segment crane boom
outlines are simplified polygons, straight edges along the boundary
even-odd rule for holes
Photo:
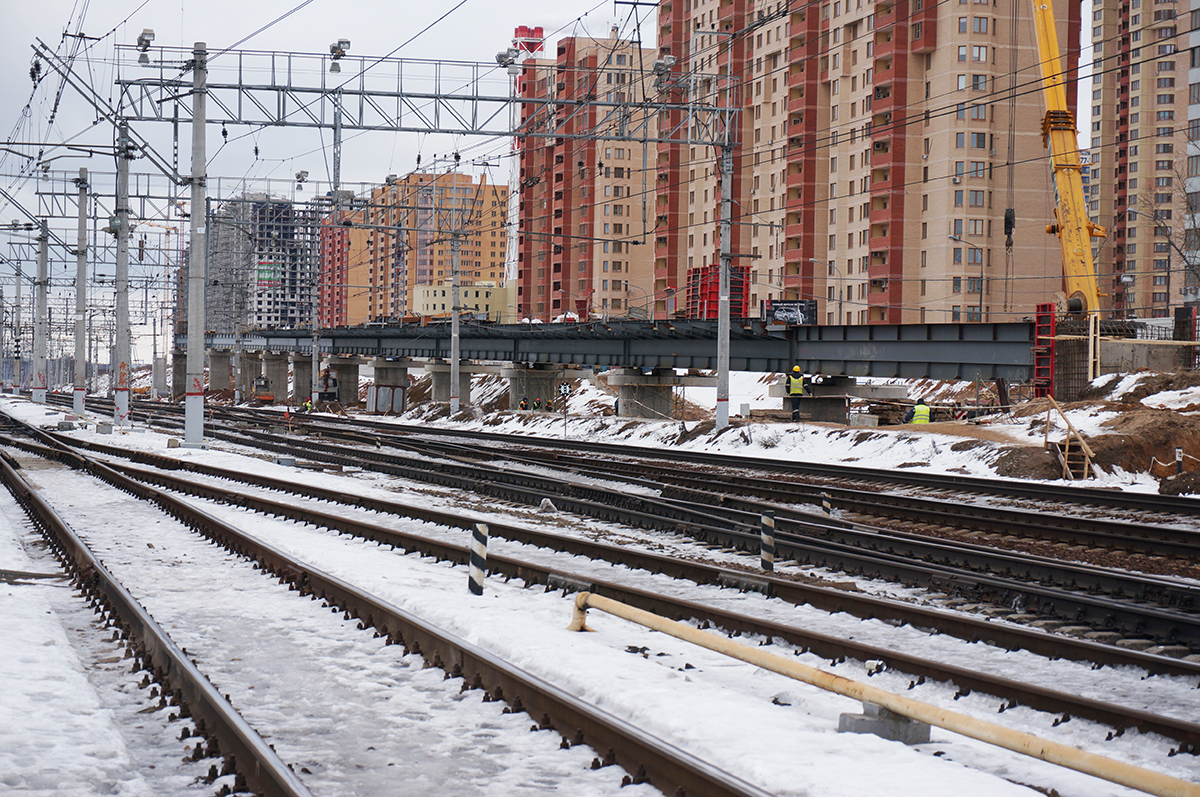
[[[1075,120],[1066,100],[1065,74],[1058,42],[1055,17],[1051,0],[1033,0],[1034,27],[1036,32],[1046,111],[1042,124],[1043,140],[1050,156],[1055,197],[1055,224],[1047,226],[1047,232],[1057,234],[1060,243],[1068,300],[1064,311],[1091,315],[1099,312],[1099,297],[1090,238],[1107,236],[1107,230],[1091,221],[1087,214],[1086,200],[1083,191],[1080,155]]]

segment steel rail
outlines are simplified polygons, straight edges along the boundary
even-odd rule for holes
[[[540,679],[475,646],[336,577],[304,563],[240,531],[178,497],[139,482],[103,463],[69,450],[63,454],[78,467],[124,491],[155,504],[181,522],[233,552],[248,557],[296,591],[339,608],[360,621],[360,628],[374,627],[378,634],[446,671],[450,677],[462,677],[464,689],[486,689],[487,700],[503,700],[515,711],[524,711],[535,719],[537,730],[556,730],[567,745],[587,744],[599,753],[592,767],[616,763],[630,773],[626,783],[648,782],[666,793],[767,797],[767,792],[745,782]]]
[[[778,554],[800,561],[908,584],[919,583],[1008,605],[1019,602],[1050,617],[1062,617],[1129,634],[1148,634],[1165,641],[1200,644],[1200,612],[1185,611],[1196,604],[1197,588],[1173,581],[1096,568],[1084,568],[1042,558],[1040,576],[1052,575],[1055,583],[1069,585],[1082,581],[1091,589],[1102,582],[1115,593],[1152,598],[1185,610],[1175,611],[1092,595],[1082,590],[1056,587],[978,572],[989,563],[1002,571],[1034,571],[1035,557],[999,555],[975,545],[973,550],[951,547],[916,535],[888,536],[828,525],[793,521],[792,531],[802,526],[818,533],[776,537]],[[537,506],[543,499],[585,515],[688,534],[699,540],[745,550],[758,550],[757,516],[712,504],[653,499],[598,487],[498,469],[433,460],[410,461],[397,474],[396,457],[380,450],[340,449],[325,442],[292,439],[280,444],[278,436],[244,429],[235,435],[213,431],[214,436],[238,442],[239,435],[264,448],[289,453],[301,450],[311,459],[361,467],[368,460],[374,470],[459,487]],[[834,540],[817,539],[818,534],[870,540],[871,545],[909,551],[906,556]],[[972,570],[962,570],[964,560],[971,560]],[[961,564],[938,564],[934,557]]]
[[[979,546],[951,546],[916,535],[889,534],[816,523],[776,519],[782,531],[804,530],[804,535],[777,534],[777,553],[800,561],[908,584],[920,584],[1003,605],[1021,605],[1044,615],[1135,636],[1146,634],[1165,642],[1200,645],[1200,613],[1187,610],[1197,604],[1197,589],[1178,582],[1037,558],[999,554]],[[379,450],[338,449],[326,443],[290,439],[280,444],[278,436],[247,429],[235,434],[213,431],[214,436],[237,442],[242,435],[264,448],[289,453],[302,448],[311,459],[355,466],[369,459],[376,470],[471,490],[535,505],[546,499],[580,514],[684,533],[708,542],[751,551],[758,547],[757,516],[717,505],[654,499],[558,480],[556,489],[546,489],[548,477],[429,459],[408,462],[397,471],[396,458]],[[1075,589],[1037,583],[1039,578],[1070,587],[1080,583],[1090,591],[1102,586],[1118,596],[1117,600]],[[1183,608],[1177,611],[1133,603],[1126,596]],[[1024,581],[985,571],[1012,572],[1014,568],[1028,575]]]
[[[827,463],[784,462],[752,457],[672,449],[668,461],[660,448],[513,434],[416,426],[371,420],[360,417],[345,419],[330,415],[310,415],[292,420],[310,425],[321,424],[364,427],[382,433],[422,437],[435,436],[559,450],[583,451],[620,457],[669,462],[689,462],[762,473],[769,479],[782,473],[819,478],[869,482],[998,496],[1100,507],[1139,510],[1156,514],[1171,513],[1188,518],[1200,516],[1200,497],[1156,495],[1079,486],[1051,485],[961,475],[865,468]],[[278,425],[282,419],[279,412],[246,408],[211,408],[215,415],[233,418],[251,418]],[[137,401],[135,405],[160,414],[182,414],[182,408],[159,402]],[[48,395],[48,401],[69,405],[71,398]],[[90,400],[105,406],[105,400]]]
[[[83,542],[40,495],[25,482],[6,457],[0,459],[0,475],[6,486],[54,546],[60,557],[72,569],[72,580],[80,589],[89,594],[110,613],[128,637],[136,641],[137,656],[145,670],[153,670],[157,678],[174,693],[181,706],[180,717],[189,714],[195,720],[197,735],[203,735],[208,745],[204,757],[225,756],[225,771],[239,774],[238,791],[252,790],[269,797],[309,797],[311,793],[275,752],[237,712],[136,600],[112,575]]]
[[[753,590],[799,605],[807,604],[831,612],[845,612],[864,619],[879,619],[937,630],[970,641],[983,641],[1010,649],[1024,649],[1041,655],[1124,666],[1136,666],[1158,674],[1200,674],[1200,663],[1161,656],[959,615],[847,591],[711,565],[689,559],[638,552],[628,548],[557,535],[487,520],[492,534],[518,542],[656,572],[701,583],[712,583],[745,590]],[[166,470],[182,470],[382,513],[469,530],[481,519],[455,513],[441,512],[252,473],[236,472],[204,464],[72,439],[69,444]],[[146,477],[178,491],[220,500],[222,491],[189,481],[173,479],[161,473]],[[236,502],[245,506],[260,505],[273,512],[290,513],[289,505],[251,497],[239,497]],[[60,449],[13,440],[8,442],[44,456],[58,457]],[[348,529],[355,521],[344,519]],[[45,433],[47,439],[59,437]]]
[[[1181,750],[1200,749],[1200,724],[1100,701],[926,659],[888,649],[808,631],[786,624],[754,618],[737,612],[724,610],[493,553],[488,560],[490,572],[567,591],[591,591],[661,615],[718,625],[729,632],[755,634],[780,639],[836,661],[850,657],[860,661],[881,660],[891,668],[922,679],[929,678],[954,683],[961,696],[977,690],[1001,698],[1000,712],[1022,705],[1046,712],[1061,713],[1113,726],[1119,734],[1129,728],[1158,733],[1181,743]],[[291,503],[266,499],[128,466],[117,467],[122,473],[138,480],[210,500],[329,529],[461,565],[469,563],[469,546],[442,542],[326,512],[300,508]],[[448,518],[456,528],[469,529],[474,521],[459,514],[421,511],[421,519],[436,523]],[[513,528],[489,522],[489,531],[509,538]],[[628,566],[640,566],[639,557],[624,554]],[[589,544],[591,550],[616,547]]]

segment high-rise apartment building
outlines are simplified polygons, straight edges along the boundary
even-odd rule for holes
[[[1183,269],[1179,300],[1188,306],[1194,308],[1200,305],[1200,156],[1200,77],[1200,8],[1188,12],[1188,33],[1186,38],[1188,57],[1188,119],[1185,145],[1187,149],[1185,219],[1184,243],[1181,258]]]
[[[415,173],[400,177],[391,176],[366,196],[347,199],[341,218],[347,225],[331,220],[322,231],[322,319],[328,317],[330,325],[386,321],[422,313],[433,305],[416,299],[418,290],[442,285],[449,292],[453,270],[454,242],[458,239],[460,285],[500,288],[505,280],[507,186],[488,182],[487,177],[448,171],[440,174]],[[494,321],[502,314],[513,316],[515,309],[494,307]],[[464,312],[475,309],[463,299]],[[446,309],[431,314],[441,316],[450,312]]]
[[[319,270],[317,231],[322,212],[316,207],[262,194],[245,194],[222,202],[211,211],[208,222],[209,285],[206,294],[207,328],[220,332],[234,333],[249,328],[279,328],[310,326]]]
[[[601,116],[612,111],[612,106],[575,105],[576,100],[589,98],[602,103],[640,102],[652,95],[650,66],[655,57],[653,50],[642,49],[623,39],[614,28],[607,39],[571,38],[558,41],[555,59],[530,59],[523,62],[517,89],[520,97],[558,100],[552,119],[545,105],[524,104],[519,129],[529,132],[560,130],[560,137],[527,136],[520,140],[517,273],[517,302],[522,316],[549,321],[566,316],[648,316],[672,306],[678,282],[668,291],[652,283],[655,185],[653,171],[654,148],[634,141],[605,141],[592,134],[606,129]],[[630,124],[637,127],[647,120],[633,119]]]
[[[729,190],[734,207],[730,246],[736,264],[750,266],[750,307],[772,299],[819,299],[821,324],[1001,321],[1031,315],[1037,302],[1051,300],[1063,284],[1058,242],[1043,231],[1054,218],[1051,172],[1040,132],[1044,110],[1030,8],[1018,3],[1002,8],[993,0],[834,0],[809,5],[760,0],[663,0],[659,7],[659,57],[673,56],[676,92],[701,102],[733,96],[743,110],[729,176],[718,174],[719,153],[710,148],[669,146],[659,148],[655,282],[674,285],[688,269],[717,263],[719,200]],[[1078,47],[1078,6],[1070,3],[1060,10],[1059,29],[1069,75],[1075,75]],[[1009,248],[1004,229],[1005,208],[1016,209],[1016,230]]]
[[[1191,54],[1186,46],[1190,12],[1173,0],[1096,0],[1090,25],[1095,64],[1089,91],[1093,181],[1089,202],[1091,215],[1109,229],[1109,236],[1098,249],[1097,267],[1105,306],[1115,318],[1166,317],[1180,304],[1187,281],[1186,223],[1189,212],[1188,176],[1194,173],[1190,155],[1192,135],[1189,128],[1189,100],[1194,92],[1190,85]]]

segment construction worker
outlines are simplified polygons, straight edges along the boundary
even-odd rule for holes
[[[926,404],[925,400],[921,397],[905,416],[905,423],[912,423],[916,424],[921,423],[930,423],[931,417],[931,408]]]
[[[529,401],[527,397],[522,397],[519,403],[519,410],[529,410]]]
[[[787,392],[791,400],[792,416],[792,420],[796,421],[800,420],[800,403],[801,397],[806,391],[806,381],[799,365],[793,367],[792,371],[787,376],[786,382]]]
[[[302,405],[301,404],[300,412],[307,413],[312,411],[313,407],[312,403],[311,398],[306,398]]]
[[[533,411],[541,411],[542,407],[542,401],[540,397],[535,397],[533,404]]]

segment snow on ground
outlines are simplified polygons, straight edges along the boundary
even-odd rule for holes
[[[373,563],[365,565],[361,550],[333,536],[261,518],[249,529],[325,568],[353,575],[379,594],[471,640],[511,656],[607,708],[630,716],[680,744],[704,749],[713,762],[778,793],[823,797],[864,794],[981,795],[1033,794],[1020,783],[1055,789],[1063,796],[1127,795],[1134,792],[935,730],[932,744],[913,749],[869,737],[834,734],[838,712],[857,710],[851,702],[715,656],[611,618],[592,616],[595,636],[562,632],[570,613],[568,598],[493,582],[483,600],[466,596],[463,569],[379,551]],[[34,587],[4,584],[0,586],[0,633],[17,647],[0,666],[6,684],[30,684],[30,688],[0,692],[0,784],[39,793],[36,779],[47,766],[67,788],[45,794],[147,794],[130,769],[121,731],[104,714],[54,616],[39,604]],[[614,397],[586,380],[573,392],[565,426],[561,414],[508,412],[465,423],[420,418],[420,423],[631,444],[663,450],[672,446],[776,459],[858,464],[874,468],[914,468],[989,476],[997,449],[991,444],[955,451],[962,436],[910,428],[854,429],[807,423],[748,424],[679,441],[697,422],[632,420],[596,414]],[[1127,733],[1119,747],[1121,756],[1154,769],[1195,780],[1200,773],[1191,756],[1162,757],[1162,742]],[[1029,711],[1032,732],[1113,755],[1116,747],[1095,734],[1095,725],[1078,721],[1051,728]],[[780,407],[780,399],[767,397],[768,381],[756,373],[731,376],[731,406]],[[81,437],[166,454],[166,436],[135,426],[114,437],[79,431]],[[21,530],[2,518],[17,516],[9,501],[0,517],[0,569],[22,569]],[[36,423],[53,424],[68,414],[4,396],[0,408]],[[1023,419],[994,424],[989,428],[1015,444],[1040,445],[1043,432]],[[218,450],[175,449],[171,455],[229,467],[242,457]],[[1147,476],[1105,473],[1093,483],[1146,491],[1157,487]],[[1110,411],[1071,410],[1072,423],[1094,435]],[[1200,401],[1200,388],[1166,398],[1183,406]],[[739,605],[764,599],[739,595],[728,598]],[[923,697],[959,707],[947,694]],[[1030,667],[1014,661],[1013,677],[1021,677]],[[331,475],[303,474],[304,480],[338,480]],[[848,635],[870,635],[862,623]],[[39,678],[42,672],[56,672],[56,682]],[[698,401],[697,389],[688,388],[688,401]],[[412,423],[419,410],[395,422]],[[627,652],[647,648],[649,659]],[[405,493],[406,501],[421,501],[419,494]],[[58,722],[65,717],[72,722],[65,732]]]
[[[0,791],[25,795],[149,795],[153,793],[133,767],[123,736],[91,683],[62,621],[52,610],[48,592],[70,590],[67,579],[13,578],[10,573],[54,573],[30,558],[23,547],[33,535],[20,524],[24,513],[6,490],[0,493],[0,638],[5,642],[0,662],[0,728]]]

